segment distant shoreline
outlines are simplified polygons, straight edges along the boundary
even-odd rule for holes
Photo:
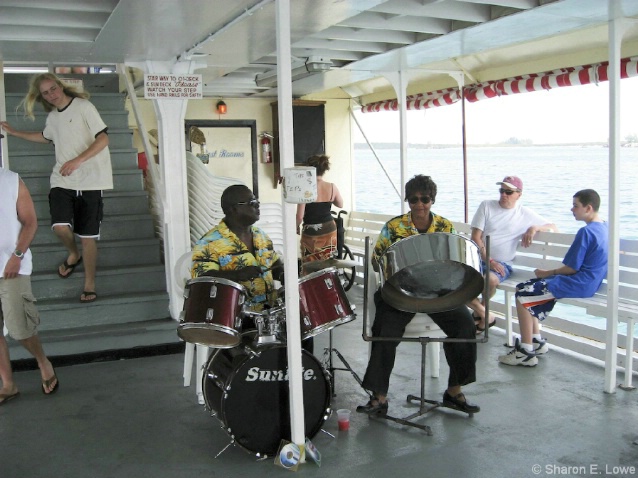
[[[491,144],[470,144],[466,147],[476,148],[495,147],[564,147],[568,146],[577,147],[608,147],[608,143],[604,142],[594,142],[590,143],[564,143],[542,144],[522,144],[505,143]],[[458,148],[462,146],[461,144],[431,144],[409,143],[407,148],[414,149],[433,149]],[[399,149],[400,143],[371,143],[375,149]],[[367,143],[354,143],[354,149],[368,149]],[[638,147],[636,143],[625,143],[620,146],[629,146],[629,144],[633,144],[633,147]]]

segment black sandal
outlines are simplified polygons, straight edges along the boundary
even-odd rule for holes
[[[64,273],[66,274],[61,273],[58,266],[58,272],[57,270],[59,277],[60,277],[64,279],[69,278],[73,273],[75,269],[82,261],[82,257],[81,257],[73,264],[69,264],[67,259],[66,261],[66,258],[62,265]]]
[[[379,402],[376,398],[373,400],[369,400],[367,404],[363,405],[357,406],[356,411],[359,413],[363,413],[371,415],[387,415],[388,409],[388,400],[384,403]],[[377,403],[373,405],[373,401]]]

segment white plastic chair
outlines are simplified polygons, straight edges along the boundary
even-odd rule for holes
[[[417,313],[405,329],[403,337],[410,339],[425,337],[438,338],[446,337],[445,333],[438,326],[426,313]],[[373,292],[377,290],[379,282],[378,275],[372,268],[371,260],[368,261],[368,290],[371,291],[370,295],[370,299],[364,298],[367,302],[368,317],[369,317],[367,334],[372,336],[371,329],[372,323],[375,315],[376,309],[373,298]],[[427,348],[427,358],[426,363],[429,367],[431,378],[438,378],[440,374],[440,350],[441,346],[440,342],[430,342]],[[371,341],[368,348],[368,354],[370,354],[372,343]],[[373,246],[371,242],[370,251]]]
[[[201,345],[197,345],[187,342],[185,346],[183,375],[184,381],[184,387],[188,387],[191,383],[193,362],[195,358],[195,351],[197,351],[196,360],[196,394],[198,399],[198,403],[204,404],[202,388],[202,380],[204,371],[209,355],[209,347]],[[174,269],[175,285],[180,288],[183,295],[186,283],[191,277],[191,264],[192,252],[187,250],[176,262]]]

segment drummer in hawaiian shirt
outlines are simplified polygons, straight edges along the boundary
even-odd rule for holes
[[[274,249],[272,241],[264,231],[254,225],[260,218],[259,201],[248,187],[241,185],[232,185],[222,193],[221,206],[225,216],[220,223],[198,240],[193,248],[191,273],[193,277],[204,276],[218,277],[239,283],[246,288],[247,296],[247,309],[257,312],[261,311],[268,305],[273,306],[277,298],[277,291],[273,280],[283,280],[283,264]]]

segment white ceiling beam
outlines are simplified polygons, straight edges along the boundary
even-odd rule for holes
[[[416,34],[410,32],[391,30],[371,30],[334,26],[315,34],[311,38],[333,39],[340,40],[369,41],[378,41],[386,43],[405,44],[413,44],[416,40]]]
[[[6,8],[0,5],[0,26],[36,26],[47,27],[53,25],[62,28],[94,28],[101,29],[111,13],[74,12],[65,12],[58,10],[35,10],[27,8]]]
[[[77,29],[49,27],[45,28],[40,27],[20,26],[2,26],[0,29],[0,41],[38,41],[51,43],[54,42],[93,42],[100,30],[92,29]]]
[[[369,56],[362,52],[340,50],[320,49],[302,49],[293,47],[292,52],[294,56],[300,57],[317,56],[331,59],[333,62],[334,60],[348,62],[361,60],[367,56]]]
[[[466,3],[483,4],[526,10],[540,6],[538,0],[462,0]]]
[[[358,15],[338,24],[346,27],[376,29],[403,31],[424,33],[441,34],[445,34],[451,32],[451,22],[443,19],[412,17],[407,17],[396,15],[391,15],[375,12],[366,12]]]
[[[40,9],[60,10],[66,12],[112,12],[119,2],[119,0],[30,0],[2,0],[3,7],[26,8],[33,11]]]
[[[375,12],[416,17],[428,17],[471,22],[482,23],[491,20],[491,10],[488,5],[474,4],[466,4],[460,1],[449,1],[423,4],[422,0],[394,0],[380,5],[370,10]]]
[[[294,48],[304,48],[317,49],[322,48],[330,50],[359,51],[375,53],[381,53],[389,50],[388,45],[380,42],[366,42],[356,41],[334,40],[327,40],[307,38],[307,39],[294,43]]]

